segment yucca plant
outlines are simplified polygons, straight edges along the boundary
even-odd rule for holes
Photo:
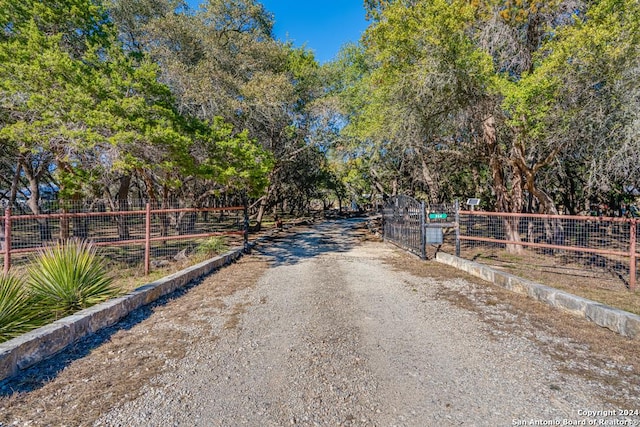
[[[97,255],[96,247],[89,242],[77,240],[69,240],[41,249],[29,270],[29,285],[37,305],[41,310],[51,312],[56,319],[103,301],[117,294],[117,290],[112,284],[112,278],[108,275],[103,262]]]
[[[38,310],[34,305],[31,297],[22,280],[10,275],[0,274],[0,342],[3,342],[43,325],[47,319],[38,316]]]

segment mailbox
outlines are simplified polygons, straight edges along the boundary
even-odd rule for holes
[[[426,236],[425,234],[427,244],[436,244],[438,245],[443,244],[443,227],[435,227],[431,226],[426,228]]]

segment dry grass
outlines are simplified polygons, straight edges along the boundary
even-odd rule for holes
[[[524,337],[535,343],[542,353],[554,359],[561,372],[582,377],[600,387],[599,391],[604,401],[626,408],[640,390],[640,354],[637,341],[629,339],[582,319],[543,304],[526,296],[514,293],[464,273],[454,268],[431,261],[425,262],[405,254],[388,261],[393,268],[421,277],[429,277],[442,281],[463,278],[469,286],[452,288],[444,286],[439,288],[437,295],[455,305],[478,314],[496,340],[507,334]]]
[[[222,299],[240,290],[254,286],[267,267],[265,262],[254,257],[245,257],[238,262],[215,273],[196,286],[164,298],[154,304],[137,310],[115,327],[100,332],[86,339],[52,359],[32,368],[12,381],[3,383],[0,389],[0,425],[17,422],[36,426],[59,425],[89,426],[107,409],[124,404],[140,395],[144,386],[152,386],[154,377],[173,368],[173,362],[184,357],[193,339],[218,339],[207,320],[211,316],[220,316],[227,319],[225,327],[237,327],[238,317],[247,307],[227,307]]]
[[[144,265],[132,266],[114,264],[110,266],[114,279],[114,283],[125,293],[132,291],[138,287],[162,278],[168,275],[172,274],[216,256],[216,254],[199,254],[191,251],[186,259],[179,260],[167,259],[167,265],[152,268],[148,276],[144,274]],[[231,236],[227,236],[225,242],[228,247],[242,246],[242,239]]]
[[[640,315],[640,290],[630,291],[624,278],[613,269],[601,268],[587,269],[570,257],[545,255],[530,251],[521,256],[515,256],[507,253],[503,250],[491,249],[476,249],[467,251],[462,254],[464,258],[474,260],[483,264],[492,266],[497,269],[589,299]]]

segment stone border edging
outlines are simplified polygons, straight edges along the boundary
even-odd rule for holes
[[[504,288],[518,293],[527,295],[537,300],[584,318],[598,325],[609,329],[617,333],[635,340],[640,340],[640,316],[584,298],[507,273],[495,270],[485,265],[457,257],[446,253],[438,252],[435,258],[438,262],[460,269],[474,276],[495,284]]]
[[[241,257],[243,253],[243,247],[236,247],[223,254],[137,288],[127,295],[109,300],[78,312],[0,344],[0,381],[13,376],[26,369],[54,355],[73,343],[99,330],[113,325],[125,317],[131,312],[145,305],[149,304],[166,295],[217,269],[230,263]],[[249,247],[253,247],[256,242],[252,242]]]

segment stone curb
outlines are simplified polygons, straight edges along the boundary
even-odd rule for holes
[[[78,312],[20,336],[0,344],[0,381],[17,374],[21,371],[54,355],[76,341],[101,329],[114,325],[131,312],[160,298],[221,267],[231,263],[243,255],[243,247],[236,247],[221,255],[142,286],[124,296],[109,300]],[[253,242],[248,247],[252,247],[257,243]]]
[[[527,295],[544,303],[584,318],[598,325],[609,329],[617,333],[635,340],[640,340],[640,316],[587,299],[504,272],[495,270],[485,265],[440,252],[436,256],[436,261],[443,263],[464,271],[474,276],[515,292]]]

